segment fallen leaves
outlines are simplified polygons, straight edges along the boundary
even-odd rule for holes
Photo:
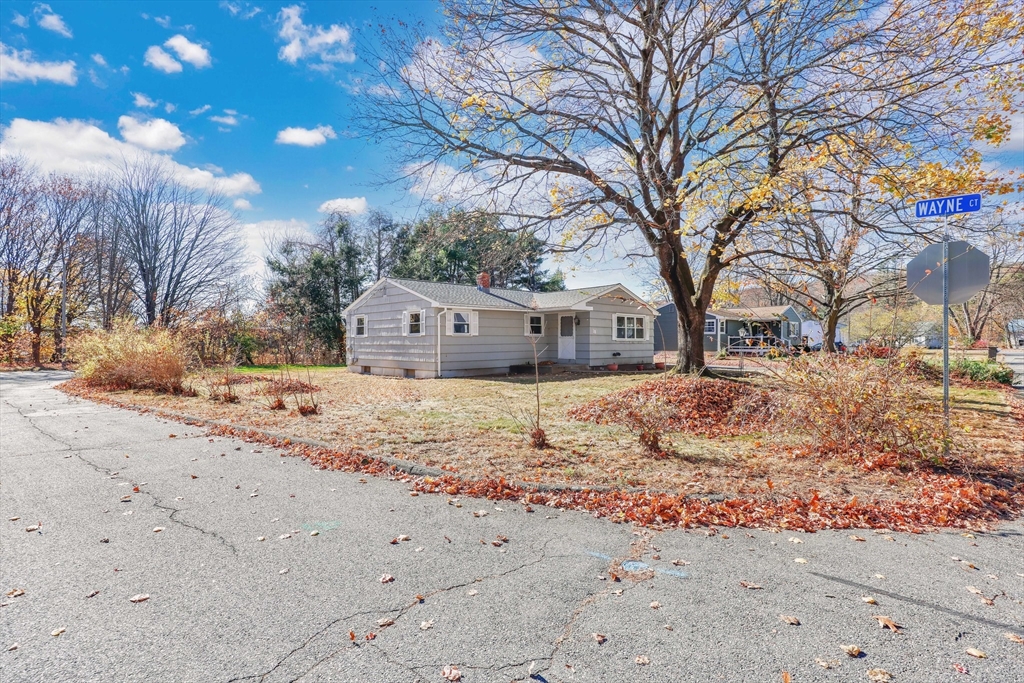
[[[92,598],[96,596],[101,592],[97,590],[94,590],[86,596],[87,599]]]
[[[650,658],[644,655],[640,655],[635,658],[635,662],[637,665],[644,666],[650,664]]]
[[[419,627],[421,631],[431,630],[436,622],[432,619],[427,621],[422,621]]]
[[[885,683],[893,680],[892,675],[886,670],[878,668],[869,669],[867,673],[869,679],[874,682],[879,683]]]
[[[789,537],[788,541],[795,544],[802,544],[805,542],[801,539],[796,537]]]
[[[66,631],[66,627],[59,627],[51,632],[51,636],[56,637],[60,636],[62,634]]]
[[[792,683],[792,677],[787,671],[783,671],[781,675],[782,683]]]
[[[855,535],[850,535],[849,538],[854,541],[859,542],[866,542],[866,539],[862,537]]]
[[[862,653],[861,649],[855,645],[841,645],[840,648],[850,657],[855,658],[859,657]]]
[[[802,564],[806,564],[809,562],[804,558],[795,558],[794,562],[797,563]]]
[[[153,533],[159,533],[165,530],[165,528],[163,527],[156,527],[153,529]]]
[[[607,641],[607,637],[603,634],[594,632],[596,633],[591,633],[591,637],[600,645]]]
[[[483,510],[479,510],[472,513],[473,517],[479,518],[487,516],[489,514],[487,511]]]
[[[780,620],[791,625],[799,626],[801,622],[797,617],[790,615],[779,615]]]
[[[8,597],[19,597],[24,595],[25,591],[20,588],[16,588],[7,592],[6,595]]]
[[[871,605],[876,605],[877,603],[876,599],[872,597],[868,596],[864,596],[860,599],[864,602]]]
[[[137,594],[128,599],[132,603],[140,603],[150,600],[150,594]]]
[[[1018,634],[1010,632],[1004,633],[1004,637],[1013,642],[1024,645],[1024,637]]]
[[[751,582],[745,581],[740,581],[739,584],[742,587],[751,590],[761,590],[763,587],[760,585]]]
[[[382,584],[386,584],[394,582],[395,578],[391,575],[386,573],[379,578],[379,582]]]
[[[873,615],[871,616],[878,621],[880,628],[884,629],[887,628],[896,633],[900,633],[900,626],[895,623],[889,616]]]
[[[660,602],[654,601],[650,603],[650,608],[656,610],[660,608],[661,606]]]
[[[7,649],[7,651],[14,651],[18,649],[20,644],[16,643],[12,643]]]
[[[967,590],[972,593],[978,595],[983,595],[983,591],[973,586],[967,586]]]
[[[964,651],[969,655],[976,658],[983,659],[987,658],[987,654],[979,649],[973,648],[968,648]]]
[[[39,530],[41,525],[33,525],[25,528],[26,533],[27,532],[34,532]]]
[[[689,561],[681,560],[682,559],[677,559],[670,562],[675,566],[685,566],[691,564]]]
[[[441,671],[441,675],[446,681],[455,682],[461,681],[462,675],[459,669],[452,665],[446,665]]]
[[[962,664],[955,662],[952,665],[953,669],[962,674],[969,675],[969,669]]]
[[[394,625],[395,621],[389,618],[382,618],[377,621],[377,625],[381,628],[385,628]]]
[[[292,537],[293,536],[289,533],[285,533],[278,536],[279,540],[282,540],[287,539]]]
[[[821,658],[815,658],[815,663],[822,667],[826,669],[830,669],[832,665],[830,662]]]

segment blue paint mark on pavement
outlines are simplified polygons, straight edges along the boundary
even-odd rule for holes
[[[683,571],[671,569],[663,569],[651,566],[646,563],[634,560],[628,560],[621,563],[622,569],[628,572],[639,572],[647,570],[652,570],[656,573],[671,576],[678,578],[689,578],[689,575]],[[600,559],[608,561],[613,561],[610,556],[594,551],[587,550],[586,553],[591,556]]]

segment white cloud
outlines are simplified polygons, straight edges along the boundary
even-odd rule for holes
[[[211,109],[211,105],[206,104],[194,109],[189,111],[189,114],[195,116],[203,114]]]
[[[252,205],[250,201],[244,198],[237,198],[233,203],[233,208],[240,210],[252,210]]]
[[[211,59],[209,51],[200,44],[189,41],[185,36],[178,34],[165,41],[164,46],[169,48],[175,52],[180,60],[188,63],[197,68],[203,68],[211,66]]]
[[[168,16],[164,16],[162,17],[153,17],[154,21],[159,25],[164,28],[169,28],[172,19]]]
[[[290,127],[278,132],[275,142],[279,144],[298,145],[296,146],[311,147],[318,146],[326,143],[327,139],[334,139],[338,137],[331,126],[318,126],[313,129],[307,129],[299,127]]]
[[[181,72],[183,68],[181,64],[159,46],[150,46],[145,53],[144,63],[168,74]]]
[[[34,14],[38,25],[42,28],[59,34],[68,38],[72,38],[72,33],[61,17],[52,11],[51,7],[47,4],[37,4],[34,9]]]
[[[170,103],[165,103],[164,108],[165,112],[170,113],[174,112],[177,108],[177,105]]]
[[[223,0],[218,4],[221,8],[226,10],[232,17],[236,17],[247,20],[255,16],[263,11],[260,7],[251,5],[249,2],[240,2],[229,0]]]
[[[92,55],[91,54],[91,59],[98,65],[102,67],[108,67],[108,63],[102,55],[102,54],[97,53]]]
[[[209,117],[209,120],[221,124],[225,126],[235,126],[238,124],[238,120],[236,116],[230,115],[225,116],[213,116]]]
[[[119,117],[118,127],[124,140],[140,147],[154,151],[175,151],[184,145],[186,141],[183,135],[176,125],[164,119],[157,118],[146,120],[141,120],[129,115]]]
[[[300,60],[319,60],[310,67],[319,70],[330,70],[335,63],[350,63],[355,61],[355,54],[353,49],[351,30],[346,26],[334,24],[327,28],[305,24],[301,17],[304,8],[296,4],[282,9],[276,18],[279,28],[278,37],[287,43],[280,49],[278,55],[280,60],[295,64]]]
[[[23,15],[16,11],[14,11],[13,15],[12,24],[21,28],[27,28],[29,24],[29,19],[27,16]]]
[[[54,172],[72,174],[103,173],[118,168],[127,160],[142,158],[160,163],[181,182],[191,187],[219,191],[230,197],[261,193],[261,186],[250,174],[241,172],[230,175],[217,174],[210,170],[186,166],[173,160],[169,155],[156,153],[131,143],[118,140],[96,126],[79,120],[56,119],[51,122],[15,118],[2,132],[0,143],[4,154],[21,154],[30,162],[36,164],[42,172]]]
[[[344,213],[354,215],[359,215],[365,213],[368,207],[367,201],[365,197],[355,197],[351,198],[338,198],[330,200],[324,202],[318,207],[318,211],[322,213]]]
[[[48,81],[68,85],[75,85],[77,81],[76,65],[74,61],[54,62],[41,62],[33,61],[32,54],[29,50],[19,51],[0,42],[0,82],[10,82],[29,81],[33,83],[40,81]]]
[[[231,116],[235,116],[238,114],[237,110],[231,109],[223,109],[224,113]]]
[[[157,106],[157,102],[151,99],[146,94],[140,93],[132,92],[134,106],[138,108],[152,108]]]

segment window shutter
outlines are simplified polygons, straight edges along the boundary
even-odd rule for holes
[[[470,332],[471,336],[478,336],[479,332],[479,315],[477,311],[472,311],[470,314]]]
[[[403,311],[402,316],[402,336],[408,336],[409,324],[409,311]]]
[[[420,308],[419,312],[420,320],[420,335],[426,335],[427,331],[426,326],[425,310]]]
[[[643,316],[644,324],[644,339],[645,341],[651,338],[651,316]]]
[[[613,341],[617,339],[616,335],[617,323],[619,316],[613,314],[611,317],[611,337]]]
[[[454,333],[454,312],[450,311],[445,311],[446,327],[446,335],[451,337]]]
[[[528,314],[524,314],[524,336],[530,336],[531,332],[531,327],[530,322],[531,314],[527,313]]]

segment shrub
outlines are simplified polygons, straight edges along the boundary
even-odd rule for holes
[[[1002,384],[1011,385],[1014,377],[1014,370],[1007,365],[994,361],[959,358],[950,362],[950,376],[975,382],[996,382]]]
[[[811,437],[811,449],[817,453],[851,457],[869,468],[897,462],[908,457],[939,460],[944,448],[943,420],[938,402],[925,396],[916,364],[894,358],[882,364],[866,358],[824,354],[804,356],[794,360],[775,376],[776,394],[787,408],[777,415],[779,426]]]
[[[879,345],[872,343],[868,343],[860,346],[855,350],[854,355],[861,358],[888,359],[895,357],[898,352],[891,347]]]
[[[185,393],[183,382],[190,365],[191,355],[182,340],[169,330],[152,328],[138,329],[128,320],[116,324],[112,331],[97,331],[86,333],[73,340],[71,350],[79,365],[79,375],[90,385],[113,389],[148,389],[169,393]]]

